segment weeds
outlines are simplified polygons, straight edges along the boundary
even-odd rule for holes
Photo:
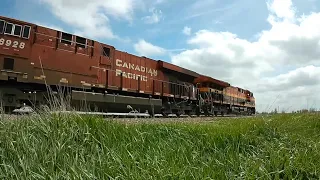
[[[220,120],[214,123],[168,123],[164,124],[150,123],[121,123],[111,120],[106,120],[92,116],[81,116],[74,114],[44,114],[23,117],[17,121],[1,121],[0,128],[0,176],[11,179],[147,179],[258,179],[302,179],[319,178],[320,157],[319,144],[320,130],[318,115],[282,115],[272,116],[268,119],[254,118]]]

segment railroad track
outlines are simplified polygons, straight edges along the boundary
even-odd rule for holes
[[[220,121],[227,118],[237,119],[238,118],[248,118],[253,116],[231,116],[217,117],[213,116],[215,117],[180,117],[160,118],[135,118],[129,117],[131,118],[121,117],[117,117],[109,118],[105,117],[104,119],[107,121],[114,121],[125,124],[137,124],[141,123],[154,124],[161,124],[180,123],[190,123],[195,124],[208,123],[212,123]],[[15,120],[21,120],[21,115],[20,117],[16,115],[7,115],[4,119],[3,117],[2,119],[0,114],[0,120],[14,121]],[[28,119],[29,118],[25,119],[28,120]]]
[[[217,118],[234,118],[247,117],[251,117],[253,116],[242,115],[228,114],[223,116],[221,115],[216,116],[212,115],[208,116],[204,115],[196,116],[198,115],[182,115],[178,116],[175,114],[168,114],[167,117],[162,115],[163,114],[156,114],[153,118],[148,112],[142,113],[138,112],[134,110],[129,111],[131,112],[125,113],[117,113],[107,112],[109,113],[101,112],[97,112],[75,111],[46,111],[46,113],[57,114],[68,114],[89,115],[94,115],[102,117],[108,119],[106,118],[119,119],[141,119],[139,120],[145,119],[149,119],[147,120],[154,119],[186,119],[190,120],[193,119],[192,121],[199,119],[203,120],[206,119],[211,120]],[[25,106],[21,108],[14,110],[13,113],[9,114],[0,114],[0,118],[3,119],[16,119],[22,116],[27,115],[40,113],[42,112],[38,112],[34,111],[34,109],[29,106]]]
[[[212,115],[211,116],[199,115],[201,116],[193,115],[190,116],[186,115],[182,115],[178,116],[174,114],[170,114],[166,117],[161,114],[156,114],[153,118],[150,114],[146,113],[128,112],[130,113],[114,113],[94,112],[74,111],[51,111],[48,113],[55,114],[72,114],[87,115],[91,115],[102,116],[103,118],[122,119],[133,119],[131,118],[138,119],[203,119],[224,118],[237,118],[248,117],[252,117],[254,116],[240,115],[235,115],[231,114],[222,116],[220,115],[216,116]],[[21,112],[17,113],[9,114],[4,114],[0,115],[0,117],[4,118],[19,117],[27,115],[34,114],[34,112]]]

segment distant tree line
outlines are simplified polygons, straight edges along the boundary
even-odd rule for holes
[[[311,113],[320,112],[320,111],[314,108],[309,108],[311,109],[303,109],[295,111],[290,112],[292,113]],[[258,111],[255,113],[260,114],[279,114],[280,112],[279,113],[277,108],[274,109],[274,110],[268,113],[269,112],[258,112]],[[283,109],[281,112],[282,113],[286,113]]]

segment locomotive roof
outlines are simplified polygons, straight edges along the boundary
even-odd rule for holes
[[[198,73],[188,69],[160,60],[157,61],[160,67],[160,68],[169,70],[177,72],[194,77],[195,78],[196,78],[194,82],[196,83],[201,82],[208,82],[213,83],[219,85],[223,87],[229,87],[230,85],[229,83],[213,78],[208,76],[202,75]],[[0,19],[5,19],[23,23],[35,26],[39,26],[57,31],[61,31],[60,30],[54,29],[36,24],[28,22],[15,19],[7,17],[1,16],[0,15]],[[106,45],[110,47],[114,48],[112,45],[106,44],[99,41],[93,40],[94,41],[101,44]],[[115,48],[115,50],[123,52],[124,51],[119,50]],[[151,60],[156,61],[156,60],[146,57],[147,58]],[[129,53],[127,53],[135,56],[137,56],[136,55]],[[67,33],[69,32],[64,32]],[[88,39],[90,38],[85,38]]]
[[[158,61],[161,68],[177,72],[187,75],[194,77],[195,77],[195,78],[200,76],[199,74],[195,72],[188,69],[186,69],[182,67],[166,62],[165,62],[161,60]]]
[[[200,75],[202,76],[200,76],[194,80],[194,83],[205,83],[203,82],[213,83],[223,87],[229,87],[230,85],[229,83],[216,79],[213,78],[208,76]]]

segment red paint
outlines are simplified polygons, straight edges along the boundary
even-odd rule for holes
[[[44,76],[47,84],[54,85],[67,82],[70,87],[86,88],[99,87],[103,90],[107,89],[111,89],[136,92],[147,94],[170,96],[175,95],[190,96],[196,98],[196,90],[189,91],[185,86],[173,86],[169,82],[169,75],[171,78],[178,75],[163,72],[175,72],[180,75],[187,75],[188,79],[195,79],[194,83],[209,81],[217,84],[223,87],[227,87],[231,84],[209,77],[200,75],[192,71],[166,62],[153,60],[145,57],[141,57],[117,50],[112,46],[88,39],[84,39],[75,35],[70,35],[64,34],[65,38],[71,37],[71,42],[65,42],[61,39],[62,32],[20,21],[0,16],[1,20],[23,26],[30,26],[31,30],[29,39],[2,34],[0,34],[0,39],[4,39],[2,44],[0,40],[0,62],[3,64],[3,59],[7,57],[15,59],[13,72],[28,73],[28,79],[23,80],[29,82],[44,83]],[[228,90],[230,94],[246,97],[244,93],[240,95],[236,88],[232,88]],[[85,47],[81,47],[84,43]]]

